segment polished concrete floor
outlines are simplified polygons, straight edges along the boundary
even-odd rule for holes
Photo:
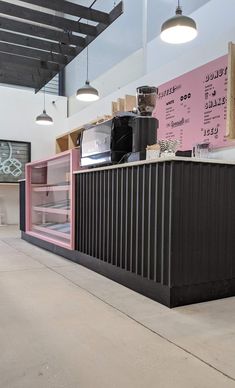
[[[235,297],[221,300],[178,308],[171,310],[93,272],[57,256],[35,247],[21,240],[15,227],[1,227],[0,232],[0,388],[173,388],[220,388],[235,387]]]

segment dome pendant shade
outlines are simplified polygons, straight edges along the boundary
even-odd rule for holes
[[[39,125],[53,125],[54,123],[52,117],[51,117],[47,114],[45,109],[44,109],[42,114],[38,115],[36,119],[36,123]]]
[[[192,18],[182,15],[182,9],[178,6],[176,10],[176,15],[164,22],[161,28],[161,39],[165,42],[175,44],[179,44],[188,42],[196,38],[197,34],[197,27],[195,22]]]
[[[97,90],[98,89],[96,89],[90,85],[89,81],[86,81],[85,85],[81,88],[79,88],[76,94],[76,98],[80,101],[87,101],[85,102],[97,101],[99,98],[99,94]]]

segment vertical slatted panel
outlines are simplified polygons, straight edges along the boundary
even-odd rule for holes
[[[133,267],[133,240],[134,232],[133,228],[134,210],[133,212],[134,206],[134,199],[133,201],[134,195],[134,169],[133,167],[130,169],[128,169],[130,177],[129,181],[130,181],[129,191],[130,195],[129,208],[130,219],[129,224],[129,234],[130,238],[128,240],[128,244],[129,248],[127,254],[129,253],[129,270],[132,272],[134,272]]]
[[[92,240],[92,228],[93,223],[92,216],[92,194],[93,196],[92,187],[92,178],[93,178],[92,174],[89,174],[89,208],[89,228],[88,232],[91,237],[89,240],[88,238],[88,254],[91,255],[92,253],[92,248],[91,244]]]
[[[110,171],[107,171],[107,215],[106,213],[107,219],[107,227],[106,246],[106,260],[109,264],[111,257],[111,233],[112,235],[111,227],[112,207],[112,184],[111,175]]]
[[[92,193],[92,221],[93,219],[92,227],[92,231],[91,248],[92,246],[91,252],[92,252],[91,256],[95,257],[95,245],[96,227],[96,223],[95,225],[96,219],[96,211],[95,213],[96,208],[95,204],[96,198],[95,188],[96,184],[96,177],[94,173],[92,173],[92,189],[91,187]]]
[[[153,183],[153,188],[152,197],[154,206],[153,213],[154,214],[153,223],[155,225],[157,225],[158,217],[158,183],[159,165],[157,164],[158,165],[154,165],[154,169],[156,169],[155,174],[156,179],[155,180]],[[156,238],[153,238],[153,256],[154,258],[159,257],[158,254],[158,246],[160,245],[158,242],[158,231],[156,227],[155,232]],[[157,281],[158,267],[158,261],[160,260],[154,260],[154,266],[153,264],[154,270],[154,275],[153,279],[156,283]]]
[[[84,253],[85,251],[85,244],[86,226],[86,220],[85,203],[85,192],[86,188],[85,179],[85,174],[82,179],[82,216],[83,222],[84,234],[82,234],[82,249]]]
[[[130,177],[131,169],[128,169],[124,175],[125,185],[125,190],[124,194],[125,198],[125,212],[124,217],[125,215],[124,221],[123,236],[124,244],[123,248],[124,260],[124,266],[125,270],[130,270],[130,258],[128,254],[130,238],[130,210],[132,205],[130,201],[130,197],[129,192],[131,195],[130,190]]]
[[[119,245],[118,241],[119,237],[120,217],[119,209],[120,193],[120,188],[119,179],[120,171],[118,168],[116,171],[116,180],[115,184],[116,188],[115,187],[116,195],[116,223],[114,219],[113,222],[113,223],[115,231],[115,253],[114,257],[115,257],[114,261],[115,265],[117,265],[119,268]]]
[[[98,248],[99,230],[99,177],[100,173],[99,172],[95,174],[95,184],[94,189],[96,194],[95,201],[95,257],[99,258],[98,257]]]
[[[93,257],[99,259],[137,275],[171,287],[178,287],[218,280],[235,278],[235,240],[232,232],[235,228],[235,204],[233,200],[235,189],[235,170],[233,166],[208,163],[183,162],[179,161],[169,162],[165,162],[117,168],[108,170],[84,172],[76,176],[77,184],[77,206],[76,249]]]
[[[142,277],[166,284],[168,279],[168,267],[165,263],[165,256],[168,259],[170,249],[169,244],[170,233],[169,228],[169,219],[170,215],[169,204],[171,192],[170,177],[170,171],[165,162],[158,164],[151,164],[106,170],[85,172],[77,175],[77,191],[78,195],[77,204],[78,217],[77,224],[77,249],[93,257],[134,273]],[[164,219],[167,214],[168,220]]]
[[[144,217],[144,246],[143,267],[143,271],[144,277],[150,278],[150,241],[151,235],[150,233],[151,227],[150,208],[151,204],[150,200],[151,188],[151,165],[146,165],[145,168],[145,181],[144,186],[145,190],[144,199],[144,207],[143,211]]]
[[[112,171],[112,199],[111,204],[112,214],[110,226],[111,230],[111,264],[115,265],[115,261],[114,257],[115,253],[115,230],[116,222],[113,221],[116,220],[116,192],[115,188],[116,174],[116,170],[114,171]]]
[[[81,205],[82,199],[81,201],[82,194],[81,196],[82,190],[82,178],[80,177],[79,181],[79,185],[76,185],[76,221],[79,219],[79,222],[76,222],[76,236],[75,235],[76,243],[76,249],[81,249],[81,242],[82,234],[81,230],[82,218],[81,209]],[[76,180],[77,182],[77,177]]]
[[[164,216],[162,224],[162,232],[163,236],[162,241],[163,246],[162,265],[162,272],[163,276],[162,283],[167,286],[170,279],[169,272],[170,274],[170,263],[169,252],[171,252],[171,198],[172,176],[172,163],[166,163],[163,165],[164,171],[164,183],[163,185],[164,189],[163,193],[164,203],[163,201]]]
[[[104,192],[102,204],[102,247],[102,256],[104,261],[107,261],[106,249],[107,231],[107,207],[108,203],[107,178],[107,171],[105,171],[103,175],[103,184]]]
[[[20,181],[19,186],[19,193],[20,211],[20,230],[24,232],[25,232],[26,228],[26,219],[25,215],[26,209],[25,203],[26,189],[26,185],[25,181]]]
[[[148,172],[148,191],[146,201],[147,199],[147,204],[146,209],[147,207],[147,215],[146,219],[147,221],[146,225],[147,231],[147,253],[146,251],[147,259],[147,277],[150,281],[151,277],[151,271],[152,271],[150,259],[150,254],[151,244],[150,246],[151,240],[151,225],[152,227],[151,218],[151,207],[152,203],[151,199],[152,185],[152,167],[153,166],[149,165]]]
[[[164,174],[165,170],[163,170],[163,167],[160,163],[158,166],[158,182],[156,186],[157,196],[157,200],[156,204],[157,208],[156,231],[157,238],[156,241],[156,256],[159,260],[156,260],[156,281],[160,283],[161,283],[163,279],[162,276],[162,267],[163,247],[163,240],[162,233],[164,222],[164,217],[163,219],[164,211],[164,198],[162,197],[164,193],[163,194],[164,189],[163,184],[164,186],[164,177],[163,172]]]
[[[102,254],[102,223],[103,225],[102,220],[103,216],[102,211],[103,211],[102,200],[102,195],[104,195],[103,188],[103,181],[104,173],[100,173],[99,176],[99,201],[98,208],[99,220],[98,229],[99,233],[98,244],[98,257],[99,259],[103,259]]]
[[[135,210],[136,215],[135,224],[135,234],[133,242],[133,244],[135,248],[134,255],[135,269],[135,273],[138,274],[138,267],[139,247],[139,243],[138,245],[139,237],[139,233],[138,229],[139,221],[139,208],[140,204],[139,185],[139,168],[137,167],[135,168],[136,178],[136,183],[135,181],[136,187],[134,184],[134,190],[136,190]]]
[[[123,169],[120,169],[120,192],[119,211],[120,216],[119,229],[120,232],[119,245],[118,249],[119,253],[120,266],[122,269],[124,264],[123,245],[123,235],[124,225],[123,225],[125,214],[125,203],[123,195],[125,190],[124,191],[123,174]]]
[[[235,205],[233,200],[235,189],[235,172],[233,166],[208,163],[209,164],[195,163],[191,162],[185,163],[175,162],[174,168],[172,206],[172,257],[171,261],[173,278],[171,282],[172,286],[179,286],[192,284],[196,284],[223,279],[230,279],[234,278],[235,274],[234,254],[235,250],[235,240],[231,231],[235,229]]]
[[[90,193],[89,186],[89,175],[86,175],[85,178],[85,205],[86,223],[86,235],[89,235],[89,208],[90,210],[89,197]],[[85,239],[84,243],[85,247],[85,253],[89,254],[88,253],[88,247],[89,239]]]
[[[141,213],[141,235],[140,233],[141,239],[140,237],[141,245],[140,251],[141,259],[141,266],[140,273],[143,278],[145,275],[144,267],[145,267],[145,222],[145,195],[146,175],[146,168],[144,165],[142,171],[143,172],[142,179],[140,183],[140,187],[142,188],[142,194]]]
[[[161,248],[161,257],[160,270],[161,276],[160,274],[161,283],[163,283],[164,279],[164,235],[165,217],[165,164],[163,167],[163,170],[164,168],[163,175],[162,194],[161,196],[162,200],[162,207],[161,226],[161,244],[160,242]]]

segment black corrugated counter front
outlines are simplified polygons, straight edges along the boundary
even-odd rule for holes
[[[31,237],[22,232],[24,239],[68,258],[170,307],[235,295],[235,240],[234,236],[235,224],[235,167],[233,163],[208,160],[197,160],[189,158],[171,158],[79,171],[76,174],[76,251],[70,251]]]

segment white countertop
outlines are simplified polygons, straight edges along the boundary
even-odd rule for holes
[[[164,157],[162,158],[158,158],[150,160],[145,160],[134,162],[118,164],[102,167],[102,166],[94,168],[85,169],[76,171],[74,171],[74,174],[79,174],[83,173],[99,171],[116,169],[121,168],[143,165],[154,163],[159,163],[173,161],[193,162],[198,163],[211,163],[216,164],[231,165],[235,165],[235,160],[233,161],[224,160],[212,159],[205,159],[186,157],[170,157],[168,158]]]

